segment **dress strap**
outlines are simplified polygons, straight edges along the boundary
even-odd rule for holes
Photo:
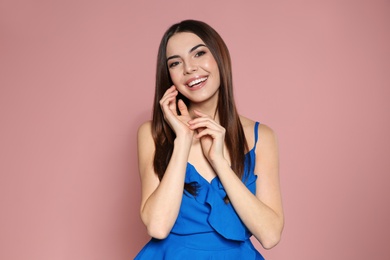
[[[255,140],[254,145],[254,149],[253,147],[254,151],[256,149],[256,145],[258,140],[258,132],[259,122],[255,122],[254,131]]]

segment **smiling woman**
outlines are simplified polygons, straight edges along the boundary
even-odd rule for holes
[[[165,33],[159,47],[153,117],[152,121],[141,125],[138,132],[138,148],[139,168],[142,186],[142,194],[140,215],[152,239],[134,259],[263,259],[262,255],[254,248],[250,240],[252,233],[265,249],[272,248],[280,241],[284,221],[279,182],[277,141],[274,132],[267,126],[239,115],[234,102],[230,56],[227,47],[217,32],[208,25],[200,21],[186,20],[172,26]]]

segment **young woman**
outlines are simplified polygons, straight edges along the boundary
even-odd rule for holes
[[[269,127],[239,115],[236,108],[233,96],[231,64],[229,52],[223,40],[213,28],[201,21],[187,20],[171,26],[161,40],[158,55],[155,96],[152,121],[141,124],[138,133],[138,145],[139,167],[142,186],[141,217],[152,239],[134,259],[264,259],[254,247],[249,239],[252,233],[265,249],[271,248],[279,242],[284,222],[278,172],[278,152],[275,134]]]

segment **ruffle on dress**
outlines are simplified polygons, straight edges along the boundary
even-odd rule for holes
[[[196,226],[198,223],[194,222],[198,219],[200,225],[205,225],[209,224],[209,228],[203,227],[204,232],[215,231],[225,238],[230,240],[243,241],[247,240],[251,235],[251,234],[239,217],[235,211],[233,205],[224,201],[226,193],[217,175],[210,183],[199,174],[194,166],[188,163],[185,181],[187,183],[192,183],[198,187],[198,193],[194,196],[186,192],[186,193],[182,200],[195,200],[199,205],[199,212],[203,207],[204,215],[197,214],[199,218],[194,218],[193,215],[186,217],[184,214],[183,218],[187,220],[185,225],[180,225],[180,223],[176,223],[173,232],[177,234],[191,234],[194,228],[199,232],[202,228]],[[253,175],[253,171],[249,171],[249,174],[244,175],[243,178],[248,189],[255,195],[256,185],[257,175]],[[188,219],[190,218],[194,219],[192,226],[188,224]],[[194,206],[194,203],[182,203],[182,205],[189,205]],[[203,222],[202,216],[206,217],[206,222]],[[184,210],[181,212],[194,212],[194,210],[188,211]]]

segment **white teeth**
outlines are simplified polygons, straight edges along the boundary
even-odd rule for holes
[[[200,83],[208,79],[206,78],[208,77],[203,77],[205,78],[201,78],[191,81],[188,85],[189,87],[193,87],[192,86]]]

